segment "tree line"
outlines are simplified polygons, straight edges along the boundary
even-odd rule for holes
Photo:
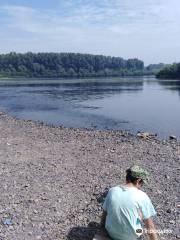
[[[142,75],[144,70],[144,62],[135,58],[126,60],[120,57],[114,57],[99,55],[68,53],[33,53],[29,52],[24,54],[12,52],[8,54],[0,54],[0,76],[9,77],[68,77],[74,77],[107,76],[121,76]]]
[[[157,78],[164,79],[179,79],[180,81],[180,63],[175,63],[167,66],[157,73]]]
[[[162,63],[158,63],[160,64],[151,64],[144,68],[144,75],[155,75],[161,70],[166,67],[166,64]]]

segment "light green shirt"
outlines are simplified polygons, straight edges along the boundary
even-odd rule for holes
[[[135,187],[117,186],[110,189],[103,205],[103,209],[107,212],[105,227],[112,239],[117,240],[135,240],[138,238],[137,229],[142,229],[141,223],[143,219],[147,219],[155,215],[156,212],[149,198],[146,193],[140,190]]]

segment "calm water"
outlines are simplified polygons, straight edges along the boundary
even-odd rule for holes
[[[5,80],[0,80],[0,109],[20,118],[25,119],[37,120],[57,125],[64,125],[70,127],[83,127],[101,129],[116,129],[127,130],[135,133],[139,131],[147,131],[153,133],[157,133],[160,137],[165,138],[172,134],[180,137],[180,80],[157,80],[153,77],[134,77],[132,78],[79,79],[37,80],[27,79]]]

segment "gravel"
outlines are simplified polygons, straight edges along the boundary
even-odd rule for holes
[[[1,191],[0,198],[0,240],[34,240],[38,239],[47,240],[74,239],[91,239],[93,235],[98,229],[98,223],[100,220],[102,196],[109,187],[124,183],[125,175],[125,170],[134,163],[141,165],[151,172],[151,178],[149,184],[143,188],[150,197],[157,211],[157,216],[155,222],[158,230],[166,231],[166,233],[162,234],[160,239],[179,239],[180,218],[179,217],[180,203],[178,198],[180,167],[180,144],[176,139],[170,140],[160,140],[156,138],[149,139],[145,139],[137,137],[125,132],[115,131],[98,131],[83,129],[77,129],[61,127],[48,126],[42,123],[21,120],[11,117],[4,113],[0,113],[0,187]]]

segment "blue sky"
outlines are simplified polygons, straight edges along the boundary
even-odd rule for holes
[[[163,62],[168,63],[180,61],[180,0],[98,0],[4,0],[0,0],[0,52],[3,53],[14,51],[19,52],[25,52],[29,51],[38,52],[76,52],[120,56],[126,58],[132,58],[137,57],[145,61],[145,64]]]

